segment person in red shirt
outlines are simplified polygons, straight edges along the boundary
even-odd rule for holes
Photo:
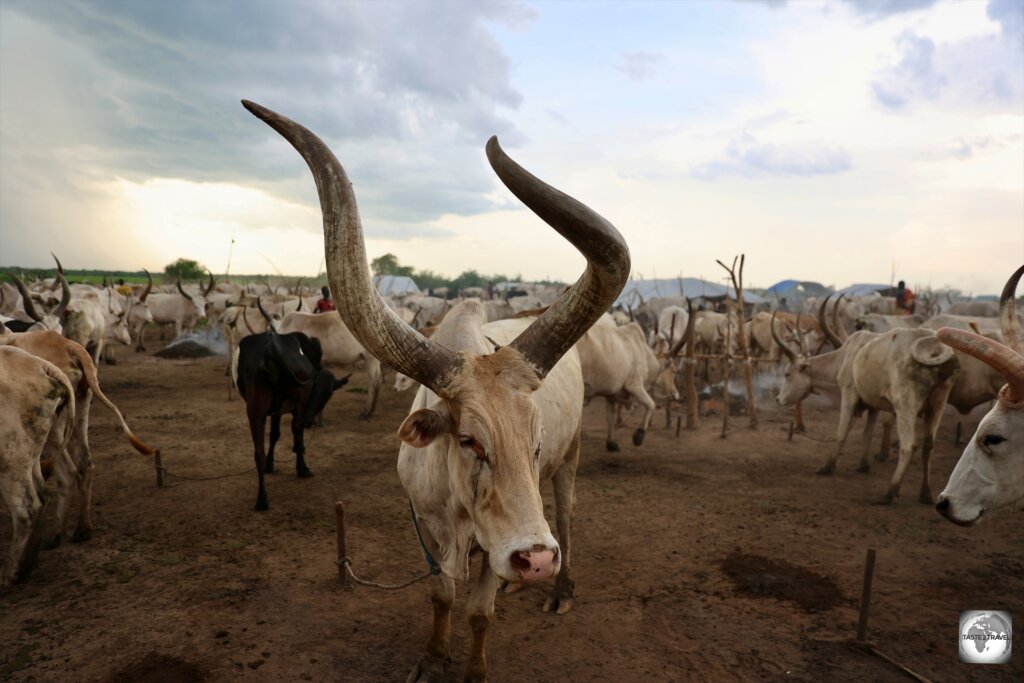
[[[326,285],[321,288],[322,297],[316,304],[315,309],[315,313],[321,313],[335,310],[335,306],[332,300],[329,288]]]
[[[901,280],[898,284],[895,296],[897,309],[897,314],[908,315],[913,314],[916,306],[916,296],[910,289],[906,287],[905,282]]]

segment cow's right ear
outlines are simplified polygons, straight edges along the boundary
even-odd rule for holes
[[[452,417],[445,403],[439,403],[432,407],[420,409],[408,415],[398,430],[398,436],[405,442],[414,447],[423,448],[430,444],[440,435],[452,432]]]

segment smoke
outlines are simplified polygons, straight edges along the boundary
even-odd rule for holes
[[[156,355],[162,358],[171,358],[175,359],[188,358],[199,358],[213,356],[228,356],[227,344],[218,325],[181,334]]]

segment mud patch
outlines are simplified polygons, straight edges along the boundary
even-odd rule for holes
[[[192,359],[208,357],[217,355],[214,351],[202,344],[191,340],[187,340],[167,347],[155,354],[156,357],[167,359]]]
[[[176,658],[155,653],[149,653],[140,661],[112,674],[106,679],[107,683],[191,683],[206,680],[200,669],[195,665]]]
[[[807,612],[820,612],[829,610],[843,603],[845,599],[831,579],[781,560],[774,560],[756,555],[734,552],[721,562],[721,569],[733,582],[738,593],[759,598],[773,598],[794,602]]]

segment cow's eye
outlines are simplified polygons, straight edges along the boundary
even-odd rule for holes
[[[982,440],[982,444],[987,448],[1000,444],[1006,441],[1006,438],[998,434],[986,434]]]
[[[476,439],[470,434],[464,432],[459,434],[459,442],[461,446],[468,448],[472,448],[476,443]]]

